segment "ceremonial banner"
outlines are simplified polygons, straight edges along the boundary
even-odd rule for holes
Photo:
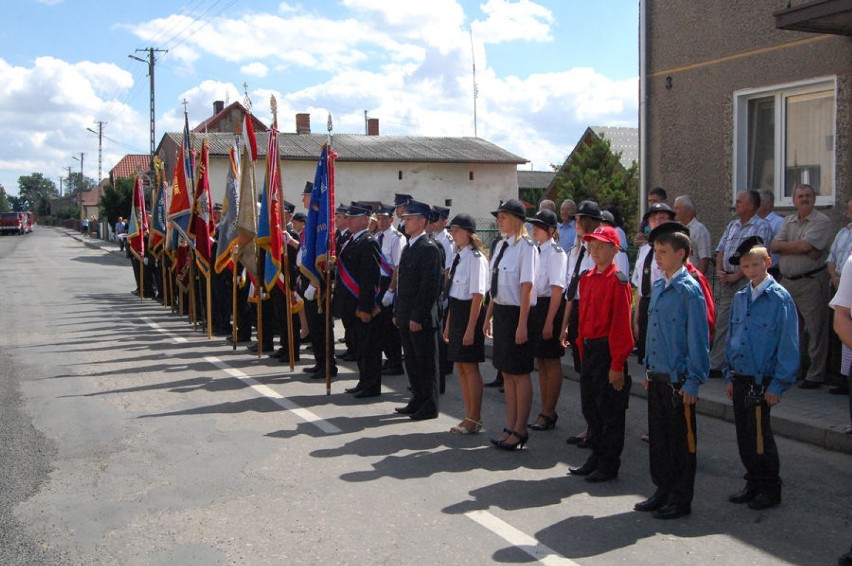
[[[239,247],[238,259],[248,272],[251,278],[257,279],[257,252],[255,240],[257,233],[257,214],[256,195],[254,175],[254,163],[257,153],[257,146],[251,122],[251,115],[246,112],[243,131],[240,142],[242,149],[240,167],[241,174],[240,179],[239,204],[237,219],[237,234],[236,243]]]
[[[192,240],[188,234],[189,223],[192,209],[191,205],[192,177],[193,168],[188,125],[188,119],[185,114],[185,124],[182,144],[178,155],[173,182],[172,198],[169,208],[168,218],[182,236],[188,240]]]
[[[195,256],[197,264],[205,275],[209,275],[212,256],[211,236],[215,230],[212,215],[212,202],[209,185],[209,143],[206,136],[202,144],[201,155],[198,165],[196,186],[193,203],[193,207],[189,225],[189,236],[194,239],[196,252]]]
[[[238,233],[237,228],[237,215],[239,208],[239,195],[238,188],[240,181],[240,171],[238,155],[236,144],[229,149],[229,165],[222,210],[222,215],[219,227],[218,254],[215,263],[215,271],[220,274],[224,269],[232,263],[231,257]]]
[[[148,232],[147,215],[146,215],[144,194],[143,190],[142,175],[137,175],[135,182],[132,200],[132,208],[127,240],[131,253],[141,261],[145,255],[145,238]]]
[[[281,204],[279,191],[280,179],[278,168],[278,155],[277,132],[274,127],[269,133],[269,140],[266,158],[266,175],[261,202],[257,235],[257,245],[266,250],[264,270],[264,287],[268,293],[278,283],[281,269],[283,246]]]
[[[163,162],[157,157],[154,158],[155,178],[155,194],[152,218],[152,225],[150,226],[149,245],[149,249],[154,256],[159,258],[163,250],[163,246],[167,231],[166,216],[166,188],[164,184],[164,177]]]
[[[320,289],[328,253],[330,217],[330,211],[328,165],[328,147],[324,145],[317,165],[304,234],[303,260],[300,269],[301,273],[307,277],[315,288]]]

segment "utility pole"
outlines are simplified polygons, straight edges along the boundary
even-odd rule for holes
[[[103,128],[107,122],[99,121],[95,123],[98,125],[98,131],[96,132],[90,128],[86,128],[88,132],[94,133],[98,135],[99,144],[99,148],[98,173],[98,184],[100,184],[102,177],[102,148],[103,132]]]
[[[80,157],[72,156],[73,159],[80,162],[80,180],[78,190],[81,191],[83,190],[84,182],[84,157],[85,153],[81,152]],[[70,167],[69,169],[69,180],[70,178]]]
[[[167,50],[159,49],[150,47],[142,49],[136,49],[136,53],[143,52],[147,54],[147,60],[134,55],[128,55],[129,58],[148,64],[148,73],[150,81],[150,156],[149,173],[151,181],[153,182],[154,176],[153,169],[154,165],[155,141],[155,65],[156,61],[155,57],[155,53],[167,53]]]

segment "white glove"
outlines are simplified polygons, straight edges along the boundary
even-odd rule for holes
[[[394,293],[390,291],[386,291],[383,296],[382,301],[382,305],[385,307],[390,307],[393,303],[394,297]]]
[[[309,285],[305,292],[305,299],[309,301],[313,301],[315,298],[317,289],[313,285]]]
[[[149,262],[149,258],[148,257],[144,257],[143,259],[143,263],[146,267],[147,266]]]

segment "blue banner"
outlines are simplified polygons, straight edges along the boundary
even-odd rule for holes
[[[318,162],[307,217],[307,221],[305,229],[304,248],[300,270],[318,290],[322,288],[320,284],[322,280],[327,258],[329,239],[329,223],[330,217],[329,202],[328,147],[324,146]]]

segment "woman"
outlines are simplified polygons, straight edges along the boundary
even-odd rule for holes
[[[484,296],[488,289],[489,272],[487,259],[482,242],[476,232],[476,221],[468,214],[460,213],[454,217],[449,226],[453,242],[457,250],[452,261],[447,286],[449,305],[442,339],[447,345],[447,359],[454,363],[458,374],[465,407],[466,415],[462,422],[450,429],[453,434],[476,434],[482,429],[481,410],[483,395],[483,382],[478,364],[485,360],[483,326],[485,311],[482,306]]]
[[[528,320],[531,307],[535,306],[536,298],[533,287],[538,261],[538,254],[532,241],[528,236],[524,224],[526,217],[524,206],[515,198],[502,203],[492,214],[497,217],[498,231],[507,234],[491,261],[491,278],[490,291],[492,300],[489,304],[483,327],[484,335],[494,339],[492,361],[494,366],[503,373],[506,407],[506,424],[501,435],[491,441],[496,447],[506,450],[522,449],[528,440],[527,423],[531,407],[532,393],[530,374],[533,368],[533,354],[528,338]]]
[[[564,251],[554,240],[557,229],[556,215],[548,210],[541,210],[535,216],[526,220],[533,225],[533,237],[540,251],[539,266],[534,283],[534,288],[537,298],[530,315],[529,334],[534,356],[538,360],[541,403],[541,410],[535,423],[529,425],[532,430],[540,431],[553,429],[558,418],[556,407],[562,384],[561,358],[566,351],[559,339],[564,308],[563,293],[565,285],[567,257]]]

